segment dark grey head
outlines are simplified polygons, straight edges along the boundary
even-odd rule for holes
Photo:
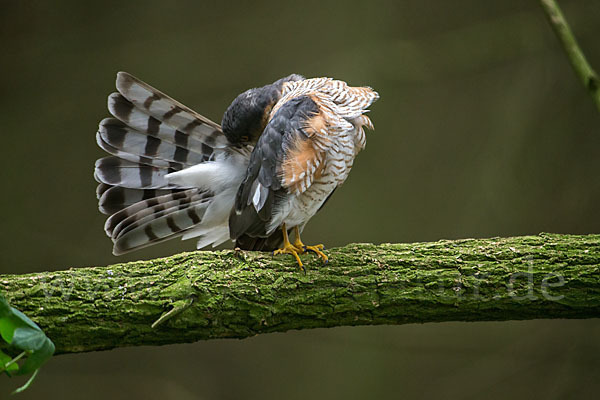
[[[221,125],[224,133],[228,140],[233,144],[255,144],[259,137],[262,133],[266,125],[270,111],[281,96],[281,91],[283,83],[289,81],[295,81],[305,79],[301,76],[296,74],[292,74],[273,83],[259,88],[250,89],[237,96],[228,108],[224,114]]]

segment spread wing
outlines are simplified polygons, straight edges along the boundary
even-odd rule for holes
[[[320,172],[324,155],[324,147],[328,143],[321,143],[313,131],[317,129],[325,129],[324,122],[318,105],[310,95],[303,95],[289,100],[277,109],[259,139],[251,155],[246,175],[238,190],[234,207],[229,220],[231,238],[236,239],[243,235],[266,237],[275,227],[269,226],[273,213],[288,196],[303,192],[309,187],[312,181]]]

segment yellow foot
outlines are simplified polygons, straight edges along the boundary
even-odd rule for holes
[[[316,245],[303,245],[302,249],[303,251],[299,254],[302,254],[310,251],[314,253],[323,260],[324,264],[328,262],[328,258],[323,252],[324,247],[321,243]]]
[[[293,246],[299,249],[299,254],[304,254],[308,252],[313,252],[322,259],[324,263],[328,263],[328,258],[323,252],[324,246],[323,244],[311,245],[306,245],[301,241],[299,233],[296,227],[295,234],[296,232],[296,237]]]
[[[290,254],[294,256],[300,268],[306,273],[306,271],[303,265],[299,256],[299,254],[302,254],[302,249],[297,248],[288,241],[286,244],[284,241],[283,247],[274,251],[273,250],[273,255],[286,254]]]

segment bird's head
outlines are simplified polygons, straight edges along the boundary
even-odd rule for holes
[[[255,144],[262,133],[269,119],[269,115],[272,108],[281,96],[282,87],[285,82],[305,79],[301,76],[296,74],[292,74],[273,83],[259,88],[250,89],[237,96],[233,101],[224,114],[221,125],[223,132],[231,144]]]

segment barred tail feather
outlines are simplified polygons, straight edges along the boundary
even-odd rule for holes
[[[134,130],[149,136],[155,137],[162,140],[205,156],[210,157],[216,147],[213,140],[203,140],[197,137],[188,135],[188,134],[175,128],[148,114],[146,110],[137,108],[134,104],[118,93],[112,93],[108,98],[108,109],[112,115]],[[224,137],[222,133],[219,134]]]
[[[164,218],[170,218],[172,214],[183,209],[187,209],[193,206],[204,205],[202,209],[205,210],[208,206],[209,199],[202,199],[194,200],[188,198],[184,200],[178,200],[169,202],[149,208],[147,208],[129,217],[116,226],[112,233],[112,238],[116,241],[125,236],[134,229]],[[193,220],[200,219],[203,215],[191,215],[187,215],[188,222],[183,227],[172,222],[168,223],[171,234],[180,233],[196,224]]]
[[[187,231],[201,223],[203,217],[212,200],[212,194],[208,192],[203,192],[196,189],[191,189],[184,191],[178,192],[156,197],[138,202],[112,215],[105,224],[105,230],[108,236],[112,238],[114,245],[113,252],[116,256],[182,235]]]
[[[157,136],[151,136],[137,131],[129,127],[119,120],[112,118],[106,118],[100,122],[99,129],[97,134],[100,147],[110,153],[123,158],[123,154],[129,154],[135,156],[136,162],[145,163],[162,167],[172,167],[176,164],[180,169],[194,165],[208,160],[212,154],[212,149],[207,150],[207,154],[183,147],[162,139]]]
[[[96,137],[96,141],[99,147],[108,153],[126,161],[137,164],[149,166],[153,166],[157,168],[167,168],[174,171],[178,171],[186,168],[183,164],[175,162],[171,162],[164,160],[136,155],[129,152],[123,151],[112,146],[103,139],[101,134],[97,131]]]
[[[187,230],[191,228],[200,222],[208,206],[208,202],[204,201],[190,203],[180,208],[176,207],[165,211],[165,214],[145,222],[140,221],[140,224],[135,226],[130,230],[114,240],[113,254],[119,255],[180,236]]]
[[[219,192],[215,195],[206,212],[201,224],[196,227],[185,232],[181,239],[185,240],[193,238],[197,238],[197,248],[200,249],[209,245],[216,246],[230,239],[229,224],[229,215],[234,204],[237,186],[232,186]]]
[[[114,187],[112,186],[107,184],[101,183],[97,186],[96,191],[96,195],[98,200],[100,200],[104,194],[105,193],[110,189]]]
[[[206,192],[200,193],[198,189],[195,188],[173,193],[169,193],[138,201],[114,214],[109,217],[106,222],[104,228],[107,235],[112,238],[116,238],[116,233],[114,232],[116,228],[131,217],[138,215],[146,210],[159,206],[166,208],[165,204],[174,202],[175,201],[181,201],[181,203],[188,203],[197,198],[194,198],[202,194],[202,198],[209,197],[210,193]]]
[[[197,248],[201,248],[211,244],[217,246],[229,239],[228,217],[230,208],[233,203],[233,190],[226,190],[216,195],[209,191],[195,188],[173,193],[141,201],[121,210],[110,217],[105,224],[105,231],[114,243],[113,254],[119,255],[170,239],[181,236],[183,239],[198,238]]]
[[[114,214],[136,203],[156,197],[179,192],[183,189],[133,189],[114,186],[104,184],[100,184],[98,187],[99,198],[99,209],[103,214],[110,215]]]
[[[108,109],[115,118],[105,118],[100,122],[96,137],[97,145],[111,155],[96,161],[94,175],[99,184],[96,192],[101,212],[110,215],[105,224],[105,232],[114,242],[113,253],[119,255],[176,237],[198,237],[198,246],[217,245],[229,239],[228,218],[237,187],[246,168],[250,149],[231,148],[219,125],[198,114],[161,92],[128,74],[121,72],[117,75],[117,92],[108,96]]]
[[[165,178],[167,174],[176,171],[166,168],[160,168],[133,162],[114,156],[109,156],[96,160],[94,176],[99,183],[103,183],[109,185],[135,189],[169,189],[182,188],[179,186],[170,184]]]
[[[146,113],[162,123],[199,140],[214,148],[223,148],[227,147],[229,143],[223,134],[220,126],[192,110],[142,81],[125,72],[118,72],[116,86],[118,91],[137,108],[141,110],[145,110]]]

